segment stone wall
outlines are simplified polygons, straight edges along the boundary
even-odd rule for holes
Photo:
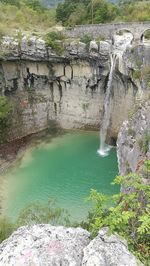
[[[150,29],[150,22],[124,22],[119,23],[110,23],[102,24],[86,25],[76,26],[71,28],[64,31],[65,35],[69,36],[74,38],[81,37],[86,34],[89,35],[94,38],[101,37],[107,39],[113,38],[113,35],[121,30],[127,30],[131,32],[136,40],[140,41],[141,38],[143,33],[147,30]]]

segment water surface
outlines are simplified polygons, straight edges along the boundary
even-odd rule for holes
[[[110,184],[117,173],[117,165],[116,150],[112,148],[108,157],[100,157],[97,153],[97,149],[99,145],[99,133],[95,132],[72,132],[61,136],[58,136],[27,151],[22,159],[7,175],[7,186],[6,188],[7,196],[4,201],[4,213],[14,219],[18,216],[20,210],[28,204],[35,201],[46,202],[51,197],[56,199],[59,206],[69,210],[69,212],[74,220],[80,220],[86,216],[90,205],[84,200],[89,194],[91,188],[97,189],[101,192],[109,194],[113,194],[117,192],[118,188]]]

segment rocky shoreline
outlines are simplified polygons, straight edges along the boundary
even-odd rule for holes
[[[0,180],[1,184],[0,193],[0,216],[2,213],[2,203],[4,198],[6,183],[5,185],[6,180],[5,175],[9,169],[15,165],[17,161],[21,160],[26,150],[29,146],[31,142],[29,137],[25,137],[25,138],[15,140],[11,142],[3,144],[0,145]]]
[[[27,136],[20,139],[13,140],[13,141],[1,144],[0,145],[0,181],[1,185],[0,190],[0,216],[2,213],[2,202],[4,198],[6,183],[5,185],[6,180],[5,176],[7,172],[8,171],[9,171],[11,167],[15,166],[15,164],[21,160],[25,153],[27,149],[34,147],[43,141],[49,140],[54,137],[54,135],[52,131],[51,133],[46,130],[45,130],[36,134],[32,134]],[[55,134],[62,134],[63,131],[59,129]]]
[[[11,166],[13,166],[13,165],[15,161],[23,156],[24,152],[27,147],[29,143],[29,141],[28,137],[23,137],[25,138],[15,140],[11,142],[3,144],[0,145],[0,175],[4,175]]]

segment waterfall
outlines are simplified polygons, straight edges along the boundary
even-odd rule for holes
[[[105,144],[106,137],[107,133],[107,129],[109,125],[110,117],[110,103],[111,91],[113,76],[114,71],[116,63],[116,58],[117,58],[116,54],[111,54],[110,57],[110,70],[108,78],[107,88],[106,89],[106,93],[104,101],[104,113],[101,130],[100,131],[100,147],[98,151],[99,155],[104,156],[108,155],[108,152],[110,148],[109,146]]]
[[[132,34],[128,32],[125,32],[121,35],[115,35],[114,38],[114,42],[113,51],[110,55],[110,70],[108,78],[105,97],[104,102],[104,114],[100,131],[100,146],[97,152],[101,156],[107,156],[110,149],[110,146],[105,144],[107,133],[107,128],[108,130],[111,115],[110,100],[111,96],[111,92],[113,77],[114,72],[116,64],[116,62],[117,58],[119,62],[118,67],[119,71],[123,74],[125,74],[125,68],[123,60],[123,55],[127,48],[131,43],[133,38]]]

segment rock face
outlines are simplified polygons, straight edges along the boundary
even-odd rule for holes
[[[117,235],[107,237],[107,229],[100,230],[99,235],[95,239],[90,242],[90,235],[87,231],[80,228],[74,228],[56,227],[48,225],[35,225],[33,226],[22,227],[0,245],[0,266],[28,266],[32,265],[41,266],[89,266],[134,266],[138,265],[134,256],[128,251],[126,243],[120,240]]]
[[[148,101],[140,105],[138,111],[135,112],[130,120],[124,122],[122,127],[119,133],[117,143],[117,150],[118,160],[119,170],[121,174],[126,174],[130,172],[136,172],[140,166],[141,164],[142,166],[143,159],[150,159],[150,115],[149,117],[150,111],[150,102]]]
[[[49,225],[37,225],[30,227],[23,227],[18,230],[7,240],[2,243],[0,247],[0,266],[13,266],[11,265],[19,266],[27,266],[31,265],[42,266],[58,266],[60,265],[65,266],[81,265],[83,254],[83,250],[85,246],[89,244],[89,233],[86,231],[80,228],[75,229],[71,228],[57,227],[53,227]]]
[[[89,52],[85,44],[74,40],[65,44],[64,54],[61,56],[51,49],[46,47],[44,41],[34,36],[28,39],[26,36],[22,36],[22,41],[20,42],[16,39],[9,37],[5,37],[1,46],[0,63],[0,95],[6,95],[13,104],[14,108],[13,115],[10,120],[11,135],[8,129],[7,141],[35,133],[48,127],[52,127],[56,124],[63,128],[99,129],[102,122],[104,102],[110,67],[110,54],[113,48],[112,40],[106,41],[100,41],[98,44],[94,41],[91,42]],[[110,103],[111,113],[110,123],[108,133],[110,137],[116,140],[118,133],[123,121],[127,118],[128,113],[134,101],[138,88],[134,82],[127,75],[120,72],[117,63],[112,84],[111,97]]]
[[[118,235],[107,236],[107,228],[105,228],[100,230],[98,236],[93,240],[90,243],[84,250],[84,255],[82,265],[87,266],[114,266],[112,265],[121,266],[136,266],[137,264],[135,257],[128,251],[126,242],[122,240],[118,237]]]

